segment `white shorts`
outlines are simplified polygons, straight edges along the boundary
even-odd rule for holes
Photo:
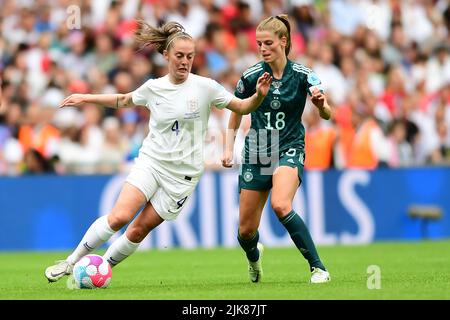
[[[186,177],[183,179],[173,176],[169,176],[159,172],[152,167],[151,162],[145,157],[140,156],[136,159],[135,164],[132,168],[130,173],[126,179],[127,182],[136,187],[145,195],[147,201],[151,203],[158,214],[165,220],[175,220],[187,201],[194,191],[199,179]]]

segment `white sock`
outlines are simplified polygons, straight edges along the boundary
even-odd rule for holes
[[[116,265],[128,257],[136,251],[140,243],[135,243],[130,241],[127,237],[125,233],[124,234],[114,241],[114,242],[107,250],[103,257],[109,262],[112,267]]]
[[[108,240],[116,231],[112,230],[109,225],[106,214],[96,220],[89,228],[73,253],[67,257],[66,261],[73,265],[77,262],[83,257]]]

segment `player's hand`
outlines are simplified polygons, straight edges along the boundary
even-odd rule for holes
[[[319,108],[321,108],[324,106],[325,100],[325,95],[322,91],[317,88],[314,88],[313,92],[312,90],[311,100],[314,105]]]
[[[222,166],[226,168],[231,168],[233,165],[233,152],[228,151],[224,151],[224,152],[221,158]]]
[[[66,106],[74,106],[72,107],[83,105],[81,104],[85,103],[85,98],[84,100],[85,95],[83,94],[72,94],[64,99],[59,106],[59,108],[62,108]]]
[[[272,78],[268,72],[266,72],[258,78],[256,88],[258,95],[265,96],[267,95],[269,91]]]

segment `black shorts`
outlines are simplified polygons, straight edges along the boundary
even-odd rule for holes
[[[299,183],[301,183],[303,175],[304,168],[305,154],[303,150],[294,148],[290,148],[289,150],[281,153],[277,163],[266,164],[256,163],[251,164],[243,162],[240,169],[239,180],[239,193],[241,189],[258,190],[270,190],[272,187],[272,181],[273,173],[279,166],[287,166],[298,169],[298,173]]]

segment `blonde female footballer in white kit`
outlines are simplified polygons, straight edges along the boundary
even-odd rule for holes
[[[97,219],[90,227],[75,250],[65,259],[45,269],[45,277],[52,283],[65,275],[71,274],[74,264],[87,254],[105,242],[117,231],[127,224],[144,205],[143,209],[126,230],[107,250],[104,256],[113,267],[132,254],[150,231],[166,220],[174,220],[182,209],[185,202],[193,192],[204,169],[202,149],[211,107],[226,108],[240,114],[247,114],[255,110],[267,95],[272,77],[267,73],[259,78],[254,95],[246,99],[237,98],[214,80],[190,73],[195,53],[195,46],[192,37],[184,32],[184,28],[178,23],[170,22],[157,29],[142,21],[138,21],[136,40],[143,45],[153,45],[159,53],[163,54],[168,63],[168,74],[161,78],[149,80],[136,90],[126,94],[75,94],[67,97],[60,106],[80,106],[87,103],[94,103],[107,107],[128,107],[142,105],[150,109],[149,133],[144,141],[134,165],[124,184],[117,201],[110,213]]]

